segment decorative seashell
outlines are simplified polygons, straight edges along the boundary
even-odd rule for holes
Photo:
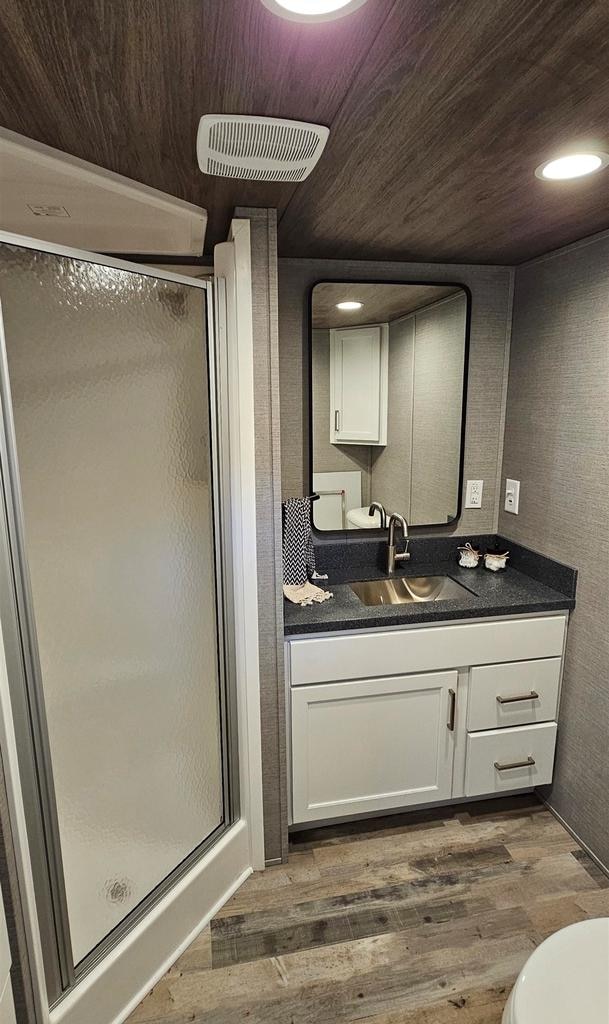
[[[464,545],[458,547],[459,555],[459,566],[473,568],[478,566],[480,555],[480,551],[472,546],[470,542],[468,542]]]
[[[509,557],[509,552],[507,551],[502,553],[494,552],[486,552],[484,558],[484,564],[487,569],[494,572],[504,570],[506,567],[507,561]]]

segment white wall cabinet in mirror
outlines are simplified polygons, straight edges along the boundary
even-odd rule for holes
[[[320,530],[379,528],[380,514],[367,515],[371,502],[380,502],[388,512],[400,512],[411,526],[445,525],[457,519],[461,509],[464,427],[468,344],[469,292],[458,284],[423,284],[334,281],[316,284],[311,295],[310,373],[312,407],[310,426],[311,488],[321,495],[313,508],[314,524]]]
[[[387,441],[388,340],[388,324],[338,329],[329,331],[330,355],[330,443],[384,445]]]

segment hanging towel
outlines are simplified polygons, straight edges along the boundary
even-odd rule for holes
[[[311,497],[286,499],[282,504],[283,534],[283,591],[286,598],[294,603],[306,605],[327,600],[334,595],[314,585],[310,580],[325,578],[316,574],[315,555],[311,527]]]

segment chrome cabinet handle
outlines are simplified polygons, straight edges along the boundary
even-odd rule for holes
[[[334,413],[334,426],[335,432],[339,432],[340,428],[340,410],[336,409]]]
[[[510,697],[497,696],[497,702],[500,704],[506,704],[539,699],[539,694],[533,690],[529,693]]]
[[[506,771],[524,767],[534,766],[537,763],[533,757],[529,756],[525,761],[503,764],[496,761],[494,762],[494,766],[497,771]]]
[[[449,694],[449,716],[447,724],[447,728],[451,731],[454,731],[456,714],[456,692],[451,687],[448,692]]]

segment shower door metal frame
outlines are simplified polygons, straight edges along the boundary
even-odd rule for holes
[[[213,519],[220,733],[223,789],[223,821],[76,966],[73,961],[50,749],[23,523],[23,514],[1,302],[0,312],[0,610],[15,731],[19,750],[19,765],[49,1002],[54,1007],[171,889],[232,825],[239,815],[239,788],[235,664],[232,648],[232,592],[230,510],[230,477],[227,446],[217,400],[223,389],[224,372],[217,346],[213,281],[192,278],[159,269],[0,231],[0,243],[30,249],[196,288],[205,292],[205,315],[201,328],[201,342],[206,346],[209,384],[210,459]]]

